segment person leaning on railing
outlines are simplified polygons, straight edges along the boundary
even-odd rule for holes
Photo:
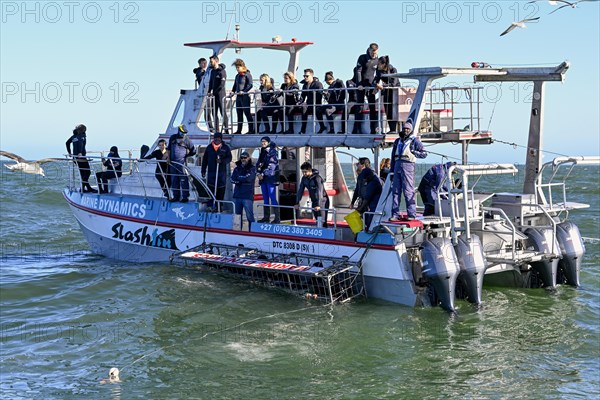
[[[322,108],[323,87],[322,83],[314,75],[314,71],[309,68],[304,70],[304,83],[302,89],[302,101],[305,108],[303,114],[300,134],[305,134],[307,128],[308,116],[311,115],[319,121],[320,128],[317,133],[324,133],[327,129],[323,120],[323,106]]]
[[[277,146],[268,136],[264,136],[261,140],[261,149],[257,164],[256,172],[257,171],[264,203],[264,215],[262,219],[257,222],[270,223],[271,210],[274,215],[274,219],[271,223],[280,223],[280,210],[278,206],[277,195],[277,188],[279,184],[280,174]]]
[[[252,161],[248,152],[245,151],[240,154],[240,160],[236,161],[236,166],[231,176],[231,182],[235,185],[233,193],[233,199],[236,214],[242,216],[242,212],[244,209],[248,221],[250,225],[255,221],[254,217],[253,208],[254,191],[256,176],[256,168],[253,166]]]
[[[260,100],[260,108],[258,111],[258,123],[263,123],[265,127],[264,132],[268,134],[275,131],[278,118],[274,114],[280,112],[279,108],[278,97],[274,91],[273,80],[267,73],[260,75],[260,81],[261,85],[259,89],[260,93],[260,97],[256,100]],[[269,122],[269,117],[271,117],[273,121],[273,126],[271,129],[271,125]]]
[[[168,160],[169,154],[167,151],[167,144],[165,139],[160,139],[158,142],[158,148],[156,149],[150,154],[142,158],[144,160],[157,159],[157,164],[155,172],[155,176],[160,185],[162,190],[165,197],[169,198],[169,191],[170,181],[168,173]]]

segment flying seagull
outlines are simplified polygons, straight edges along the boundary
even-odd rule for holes
[[[551,14],[560,10],[566,7],[576,8],[578,3],[594,1],[598,1],[596,0],[579,0],[574,2],[570,2],[563,0],[556,0],[556,2],[560,3],[564,3],[564,4],[551,12],[548,14]]]
[[[507,34],[517,27],[523,28],[527,28],[526,27],[525,23],[533,21],[536,21],[540,19],[540,17],[536,17],[534,18],[524,19],[518,22],[512,22],[510,26],[502,33],[501,32],[500,36],[503,36]]]
[[[64,159],[58,158],[47,158],[35,161],[28,161],[17,155],[12,153],[0,150],[0,155],[11,159],[17,162],[14,164],[5,164],[6,167],[12,171],[21,171],[25,173],[34,174],[45,176],[44,171],[40,165],[48,162],[59,161],[64,161]]]

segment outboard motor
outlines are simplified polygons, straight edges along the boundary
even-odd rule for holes
[[[423,269],[423,274],[432,285],[441,303],[441,307],[446,310],[452,312],[454,311],[454,304],[456,281],[460,269],[454,249],[449,239],[440,237],[433,238],[422,243],[421,249]]]
[[[460,268],[460,273],[459,278],[466,288],[468,301],[475,304],[481,304],[483,280],[485,271],[487,266],[479,236],[473,234],[469,241],[464,234],[458,238],[458,242],[455,248]]]
[[[547,255],[553,253],[553,248],[552,229],[549,228],[533,227],[526,230],[525,233],[528,236],[530,243],[537,252]],[[558,258],[546,259],[530,263],[532,267],[539,274],[544,287],[548,287],[552,288],[556,286],[556,281],[558,265]],[[554,254],[560,255],[560,250],[558,244],[555,239],[554,244]]]
[[[581,264],[585,251],[585,247],[579,230],[577,226],[571,222],[564,222],[557,225],[557,238],[562,256],[562,258],[559,262],[559,267],[566,278],[567,284],[578,287],[580,285],[579,280],[579,276]]]

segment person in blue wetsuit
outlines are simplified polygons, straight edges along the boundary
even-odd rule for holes
[[[253,210],[254,191],[256,176],[256,169],[252,162],[249,153],[244,151],[240,156],[240,160],[236,162],[236,166],[231,176],[231,182],[235,185],[233,193],[233,200],[235,207],[235,214],[242,216],[242,210],[245,210],[248,222],[251,224],[255,221]]]
[[[122,161],[118,152],[117,146],[112,146],[108,155],[106,159],[102,158],[102,162],[106,170],[101,172],[97,172],[96,176],[98,184],[98,188],[100,193],[108,193],[108,180],[111,179],[122,176]]]
[[[170,201],[179,202],[187,202],[189,197],[189,181],[185,170],[186,158],[192,156],[196,153],[195,148],[187,136],[188,130],[184,125],[179,125],[178,132],[170,136],[167,149],[169,153],[170,164],[169,169],[173,196]]]
[[[393,199],[392,208],[392,216],[389,221],[396,221],[400,220],[399,206],[401,192],[404,196],[407,208],[408,219],[416,219],[416,205],[414,185],[415,175],[415,164],[417,158],[426,158],[427,154],[420,140],[414,135],[412,122],[409,121],[404,124],[403,130],[399,138],[395,140],[393,147],[391,159],[391,171],[393,171],[392,192]]]
[[[437,199],[437,191],[447,174],[449,168],[457,163],[453,162],[448,162],[444,164],[436,164],[428,170],[421,180],[418,189],[425,207],[423,215],[428,216],[435,214],[435,202]],[[448,179],[444,180],[443,188],[444,192],[448,193]]]
[[[261,149],[257,164],[257,171],[264,203],[264,217],[258,222],[269,223],[271,210],[275,217],[272,223],[280,223],[280,210],[278,206],[277,195],[277,186],[279,185],[280,173],[279,167],[278,154],[276,145],[268,136],[264,136],[261,140]]]

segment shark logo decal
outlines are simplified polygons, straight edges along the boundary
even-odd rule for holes
[[[190,218],[195,214],[193,213],[191,213],[187,215],[183,212],[183,207],[179,207],[177,208],[173,208],[172,210],[175,214],[177,218],[181,219],[182,221],[186,220]]]

